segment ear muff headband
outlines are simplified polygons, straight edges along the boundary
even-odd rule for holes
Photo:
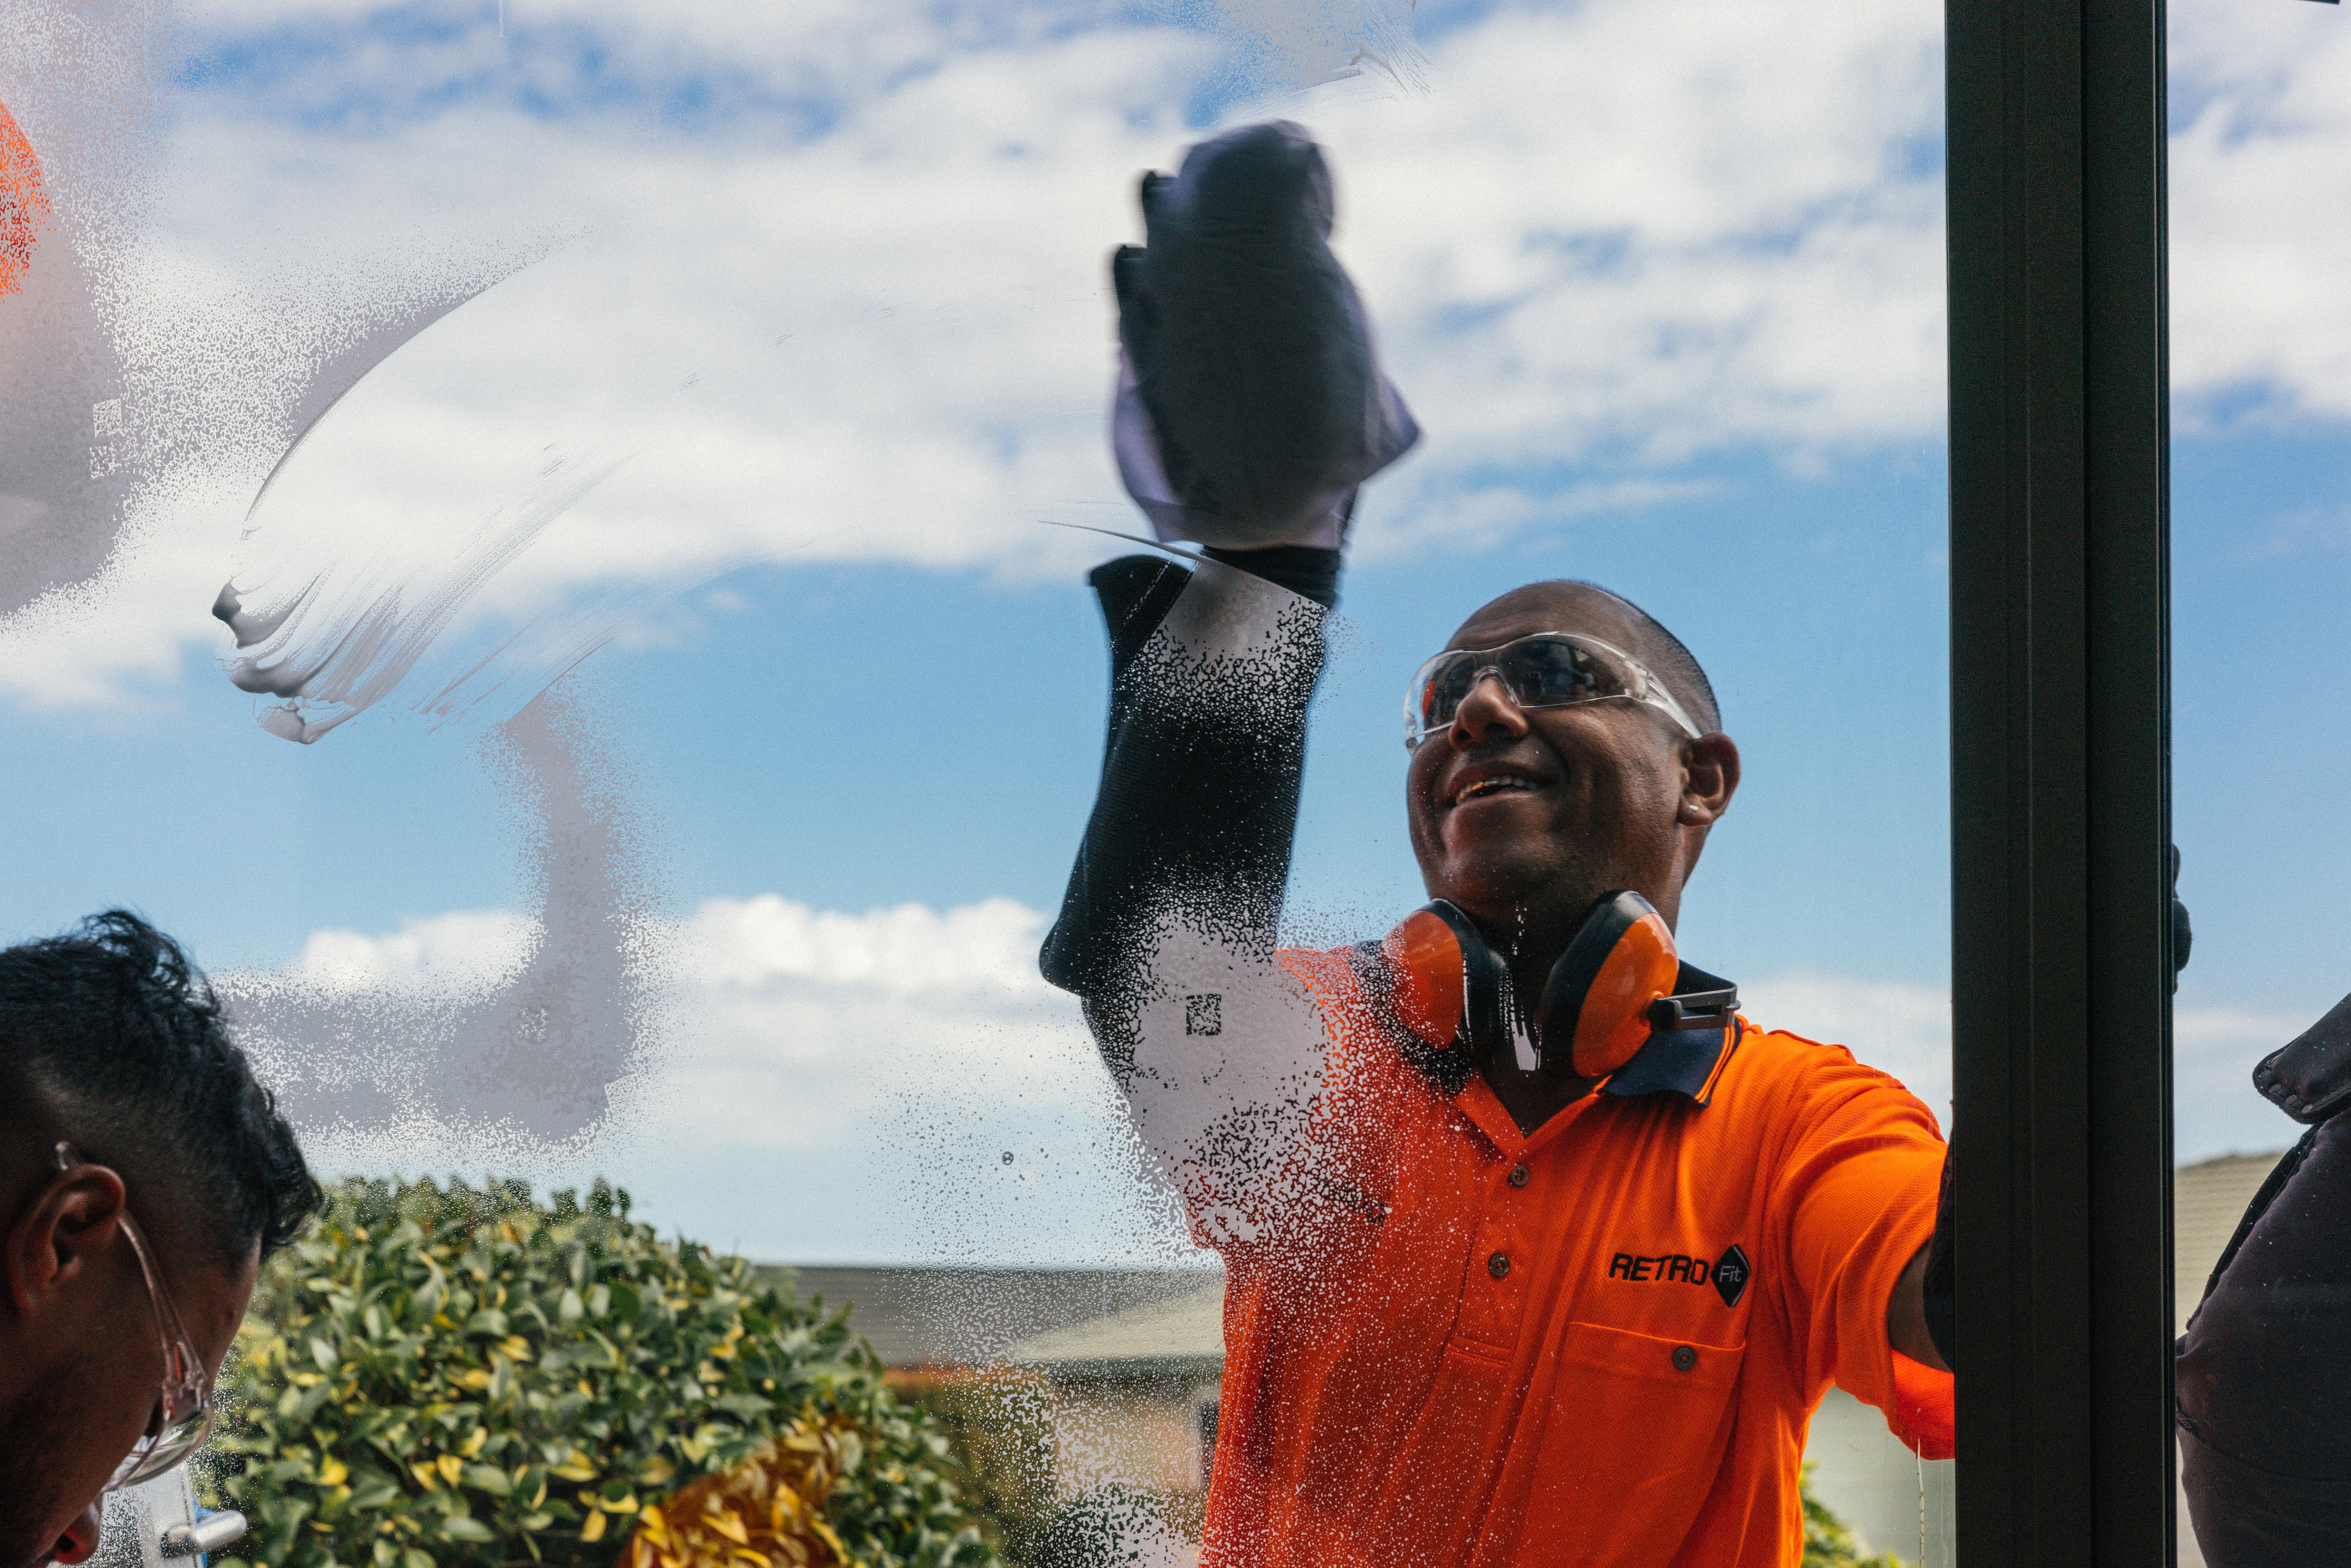
[[[1650,1006],[1674,993],[1679,965],[1672,936],[1662,918],[1639,894],[1624,890],[1601,898],[1553,967],[1534,1016],[1535,1031],[1545,1057],[1565,1051],[1577,1076],[1600,1079],[1618,1070],[1635,1054],[1652,1033]]]

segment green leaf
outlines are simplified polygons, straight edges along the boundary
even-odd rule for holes
[[[491,1466],[476,1464],[465,1467],[462,1474],[465,1485],[498,1497],[511,1496],[513,1489],[510,1479],[502,1471]]]

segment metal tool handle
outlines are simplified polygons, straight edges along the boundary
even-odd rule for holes
[[[246,1518],[239,1511],[232,1510],[208,1513],[193,1525],[175,1525],[162,1532],[161,1548],[165,1556],[209,1554],[244,1537],[249,1526]]]

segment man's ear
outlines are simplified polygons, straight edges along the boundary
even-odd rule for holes
[[[1729,736],[1716,731],[1687,742],[1684,758],[1684,788],[1677,822],[1685,827],[1708,828],[1724,813],[1740,780],[1740,759],[1737,745]]]
[[[119,1175],[104,1166],[80,1164],[52,1177],[38,1189],[6,1233],[5,1266],[9,1301],[21,1320],[57,1295],[106,1267],[125,1203],[125,1187]]]

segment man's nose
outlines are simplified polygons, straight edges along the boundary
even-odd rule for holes
[[[1464,748],[1493,738],[1516,737],[1530,728],[1525,715],[1499,675],[1490,671],[1479,675],[1457,708],[1449,737],[1455,746]]]
[[[56,1563],[68,1565],[78,1564],[91,1557],[98,1551],[102,1532],[102,1517],[99,1500],[93,1500],[73,1521],[57,1542],[51,1556]]]

